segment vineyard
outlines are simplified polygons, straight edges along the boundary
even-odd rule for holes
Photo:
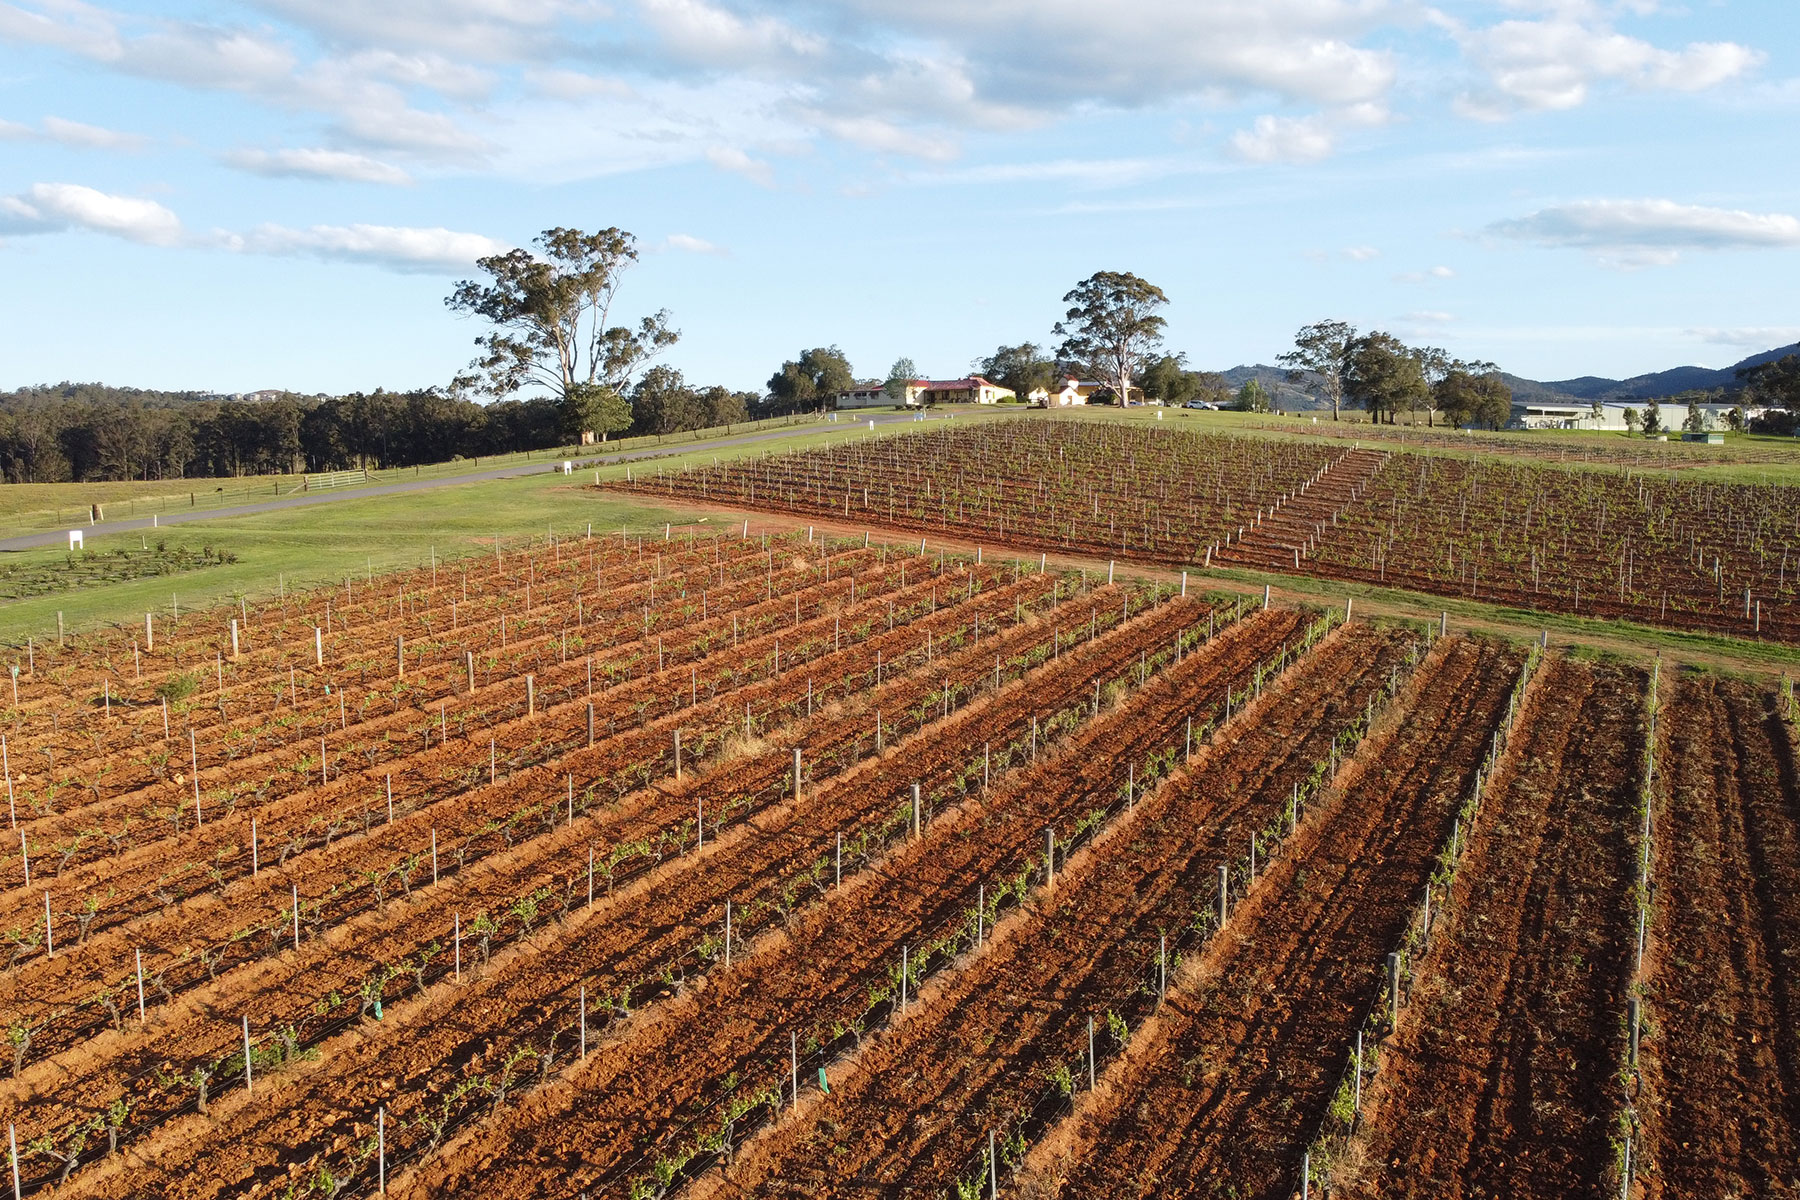
[[[1462,460],[1085,425],[1004,426],[985,441],[938,433],[634,482],[634,488],[925,533],[902,540],[707,525],[549,538],[222,608],[175,612],[20,648],[0,744],[10,821],[0,848],[0,1008],[13,1061],[0,1093],[17,1196],[176,1198],[830,1196],[1691,1196],[1794,1188],[1800,1088],[1787,958],[1800,951],[1800,812],[1791,693],[1769,685],[1329,610],[1288,608],[1097,568],[1053,569],[1040,552],[1185,563],[1249,560],[1320,511],[1307,563],[1379,532],[1383,511],[1454,547],[1542,547],[1572,504],[1643,530],[1647,512],[1684,512],[1657,536],[1737,584],[1793,530],[1779,497],[1610,475],[1501,478]],[[1375,549],[1374,568],[1432,580],[1433,562],[1404,535]],[[1668,585],[1674,568],[1647,537],[1625,568]],[[1787,637],[1780,568],[1761,615]],[[1598,544],[1575,531],[1545,581]],[[1686,501],[1717,505],[1704,545]]]
[[[1240,437],[1045,419],[931,432],[644,476],[616,486],[670,500],[782,512],[1036,550],[1172,566],[1245,568],[1401,588],[1519,608],[1800,642],[1800,542],[1800,494],[1781,486],[1715,483],[1618,467],[1601,469]]]

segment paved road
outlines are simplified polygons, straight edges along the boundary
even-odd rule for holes
[[[561,460],[545,461],[441,478],[421,479],[333,492],[296,494],[286,497],[209,510],[160,514],[156,519],[158,528],[222,518],[231,518],[293,508],[393,494],[418,492],[479,482],[550,473],[559,469]],[[846,431],[872,420],[881,425],[915,420],[911,414],[895,413],[854,417],[852,421],[836,425],[794,426],[699,441],[667,443],[658,447],[630,452],[571,459],[577,469],[666,456],[698,449],[733,446],[787,437],[806,432]],[[67,528],[0,540],[0,552],[67,546]],[[86,536],[152,529],[152,518],[147,517],[79,526]]]

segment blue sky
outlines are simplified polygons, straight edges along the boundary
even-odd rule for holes
[[[1168,292],[1169,345],[1203,368],[1273,360],[1303,323],[1334,316],[1539,378],[1640,373],[1690,362],[1718,366],[1800,336],[1800,4],[1786,0],[985,0],[178,0],[142,7],[69,0],[0,0],[0,388],[68,378],[158,387],[335,391],[445,383],[469,360],[476,328],[441,303],[475,259],[557,225],[634,231],[643,253],[619,299],[627,314],[668,307],[684,337],[667,359],[694,381],[758,389],[785,356],[835,342],[871,377],[905,354],[931,375],[953,375],[1000,343],[1048,342],[1063,292],[1096,269],[1135,271]]]

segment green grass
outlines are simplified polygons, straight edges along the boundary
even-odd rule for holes
[[[209,545],[238,561],[187,574],[93,583],[56,594],[18,600],[0,609],[0,643],[24,644],[26,637],[55,637],[59,610],[69,631],[96,624],[140,621],[143,611],[167,611],[177,596],[183,610],[242,596],[261,597],[289,589],[422,564],[435,552],[439,560],[492,552],[492,542],[555,533],[565,537],[583,532],[591,521],[597,534],[626,526],[635,532],[658,530],[665,521],[694,520],[691,510],[670,512],[654,502],[585,490],[595,480],[595,468],[565,479],[545,459],[544,472],[508,480],[479,481],[412,494],[360,496],[353,492],[325,504],[247,516],[218,518],[162,529],[88,537],[85,546],[103,560],[121,547],[141,556],[144,543]],[[640,474],[734,457],[801,448],[850,439],[893,436],[920,428],[907,422],[875,427],[844,422],[808,425],[791,434],[737,446],[669,440],[666,455],[632,464],[598,468],[601,479],[623,479],[628,469]],[[0,564],[23,573],[46,576],[68,562],[66,548],[3,554]]]
[[[102,504],[107,521],[251,503],[293,493],[302,487],[306,476],[284,474],[146,481],[16,484],[0,485],[0,537],[87,525],[91,505]],[[817,419],[805,416],[764,419],[701,431],[620,439],[593,446],[568,446],[369,472],[369,487],[418,478],[447,478],[507,467],[664,447],[678,447],[709,439],[786,426],[813,426]],[[341,489],[351,493],[365,485]]]

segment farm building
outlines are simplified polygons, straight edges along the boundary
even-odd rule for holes
[[[1099,381],[1083,381],[1068,377],[1062,381],[1058,390],[1053,392],[1042,387],[1033,390],[1028,397],[1032,403],[1054,408],[1086,405],[1098,392],[1112,393],[1110,384]],[[1140,404],[1144,402],[1144,394],[1140,388],[1132,387],[1130,391],[1129,404]]]
[[[992,404],[1017,397],[1015,392],[982,377],[971,376],[953,380],[912,380],[906,387],[904,405],[915,408],[923,403]],[[836,400],[838,409],[884,407],[895,407],[897,402],[886,394],[886,384],[882,381],[864,381],[838,395]]]
[[[836,408],[841,409],[883,407],[894,407],[895,401],[886,395],[885,381],[861,381],[853,387],[839,393],[836,399]]]
[[[1605,402],[1596,407],[1593,403],[1574,399],[1564,401],[1535,400],[1514,402],[1508,428],[1609,431],[1627,431],[1629,427],[1626,417],[1627,410],[1635,411],[1641,421],[1646,408],[1645,401],[1626,403]],[[1699,406],[1706,419],[1708,430],[1729,428],[1729,414],[1736,405],[1721,403],[1704,403]],[[1665,429],[1679,430],[1686,417],[1686,403],[1664,400],[1659,402],[1661,422]],[[1744,418],[1749,419],[1759,414],[1761,409],[1746,409]]]

